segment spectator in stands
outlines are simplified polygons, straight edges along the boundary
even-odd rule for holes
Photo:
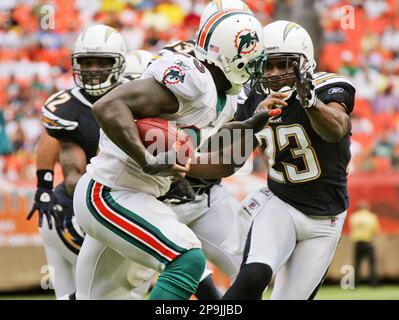
[[[210,0],[62,0],[52,1],[58,6],[55,15],[55,29],[45,29],[40,23],[43,13],[40,9],[49,2],[38,0],[15,1],[17,0],[0,1],[0,105],[4,110],[11,143],[16,149],[28,147],[34,142],[29,137],[36,138],[35,129],[26,131],[23,118],[38,116],[39,107],[51,93],[74,86],[70,73],[70,65],[69,58],[71,46],[79,31],[94,23],[104,23],[113,26],[123,33],[128,42],[129,50],[141,48],[156,51],[169,41],[193,38],[203,9]],[[358,140],[365,152],[359,152],[359,159],[354,170],[372,170],[375,165],[374,156],[391,148],[387,145],[376,141],[381,128],[379,116],[387,116],[394,119],[399,117],[399,15],[393,6],[395,1],[377,0],[354,1],[330,0],[321,0],[313,1],[318,14],[313,11],[313,7],[308,0],[245,0],[256,16],[266,24],[270,19],[295,17],[312,25],[307,28],[314,28],[323,32],[327,54],[321,56],[319,66],[327,65],[325,69],[348,76],[354,81],[357,89],[357,98],[363,100],[364,104],[358,103],[354,113],[359,112],[359,118],[353,132],[355,139],[357,134],[370,136],[370,145],[365,147],[362,138]],[[342,27],[343,12],[342,7],[348,3],[355,8],[356,23],[354,29]],[[398,165],[399,152],[394,152],[393,161],[395,169]],[[398,142],[392,141],[392,149],[398,149]],[[34,110],[34,115],[28,116],[28,110]],[[322,28],[318,28],[317,16]],[[378,149],[374,154],[374,143]]]
[[[379,74],[377,70],[370,68],[367,64],[362,64],[358,70],[353,78],[356,88],[356,94],[358,99],[374,100],[377,94],[376,90]]]
[[[386,86],[386,87],[383,93],[377,96],[373,103],[373,109],[375,113],[387,113],[391,114],[395,112],[399,111],[399,97],[395,96],[393,93],[394,85],[391,83]]]
[[[358,68],[356,65],[355,66],[353,53],[349,50],[344,50],[341,55],[342,61],[342,65],[338,72],[340,74],[345,76],[352,77],[355,75],[358,70]]]
[[[377,141],[374,147],[373,153],[376,157],[380,157],[389,159],[393,159],[392,158],[394,154],[394,141],[392,141],[392,132],[388,130],[383,130],[380,137]]]
[[[379,219],[377,215],[370,211],[368,203],[365,201],[360,201],[357,209],[359,210],[350,215],[349,219],[350,231],[350,237],[354,245],[355,267],[355,284],[358,285],[360,280],[360,266],[363,259],[368,259],[369,267],[369,283],[374,286],[378,285],[378,279],[376,269],[376,256],[373,242],[380,229]]]
[[[11,144],[7,134],[6,131],[5,126],[4,111],[2,110],[0,110],[0,154],[1,156],[8,155],[12,152]]]
[[[366,0],[363,5],[366,13],[369,18],[374,19],[378,18],[382,16],[386,13],[387,13],[389,8],[388,5],[385,0]]]
[[[353,114],[352,119],[352,133],[355,134],[369,135],[373,134],[374,130],[374,126],[372,122],[367,118],[363,117],[359,117],[357,114]]]
[[[397,27],[392,26],[388,26],[386,30],[384,32],[381,39],[381,43],[384,48],[395,52],[399,52],[399,25],[395,26]]]

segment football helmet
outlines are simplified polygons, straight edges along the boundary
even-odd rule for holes
[[[283,20],[279,20],[265,26],[263,30],[263,35],[266,42],[264,51],[261,57],[258,58],[255,68],[255,74],[252,78],[252,82],[251,86],[256,88],[259,93],[268,94],[276,90],[271,89],[279,86],[279,84],[290,82],[294,84],[293,86],[284,85],[277,91],[281,92],[292,93],[295,89],[295,76],[292,67],[292,62],[297,60],[301,73],[312,73],[316,67],[316,63],[314,57],[314,48],[312,40],[306,30],[298,24],[293,22]],[[273,59],[285,60],[285,72],[274,76],[266,76],[267,64]]]
[[[260,23],[250,12],[234,9],[223,9],[215,12],[205,21],[199,31],[194,48],[195,56],[200,60],[216,65],[224,74],[233,87],[226,93],[234,95],[239,93],[244,83],[248,81],[250,77],[250,71],[251,61],[259,55],[263,51],[264,45],[262,27]]]
[[[210,16],[216,12],[223,9],[238,9],[244,11],[246,11],[252,14],[252,12],[250,8],[246,5],[246,3],[240,0],[214,0],[207,5],[202,13],[200,20],[200,28]]]
[[[114,29],[105,25],[100,24],[89,27],[79,35],[74,44],[71,57],[72,63],[72,68],[74,80],[77,86],[83,89],[89,94],[95,96],[103,95],[117,85],[121,78],[126,65],[125,58],[127,47],[122,35]],[[81,65],[84,58],[106,58],[111,59],[112,65],[108,67],[88,68]]]
[[[151,52],[144,50],[134,50],[127,53],[126,58],[126,68],[124,73],[124,77],[128,78],[129,80],[138,79],[146,69],[149,64],[152,60],[154,56]]]

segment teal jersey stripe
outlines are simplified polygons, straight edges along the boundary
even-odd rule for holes
[[[139,241],[128,233],[123,231],[115,226],[109,222],[98,213],[91,200],[90,196],[94,187],[94,180],[91,180],[88,187],[86,199],[86,203],[88,207],[94,218],[108,229],[117,235],[130,243],[153,257],[157,260],[166,265],[171,262],[155,251],[150,247],[146,245]]]
[[[179,253],[183,253],[187,250],[179,246],[166,237],[159,229],[141,217],[130,210],[122,206],[115,201],[110,193],[110,188],[104,186],[102,196],[107,205],[114,211],[130,221],[138,225],[152,235],[158,240],[164,244],[169,248]]]

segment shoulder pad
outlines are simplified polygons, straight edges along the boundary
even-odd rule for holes
[[[78,122],[69,120],[67,120],[69,114],[74,114],[74,110],[70,110],[73,108],[72,89],[67,91],[63,90],[54,94],[48,98],[44,105],[42,109],[42,122],[44,126],[48,129],[55,129],[74,130],[78,126]]]
[[[178,41],[166,44],[159,52],[159,55],[162,55],[170,53],[177,52],[189,54],[192,54],[194,48],[194,44],[195,44],[194,40],[190,40],[186,41]]]
[[[354,83],[349,79],[343,76],[338,75],[334,73],[320,72],[314,74],[314,80],[316,85],[315,90],[319,90],[326,86],[344,84],[347,86],[351,86],[351,87],[355,88]]]
[[[187,100],[192,101],[205,94],[210,81],[214,81],[213,80],[209,72],[201,62],[194,57],[180,53],[175,53],[162,56],[151,64],[142,75],[142,79],[149,78],[153,78],[158,82],[166,87],[175,94],[178,100]]]
[[[66,120],[49,111],[46,107],[42,107],[42,122],[44,126],[48,129],[67,130],[75,130],[79,123],[75,121]]]
[[[330,102],[335,102],[339,103],[344,106],[348,114],[352,112],[354,107],[355,99],[355,94],[356,90],[352,82],[348,79],[344,77],[331,73],[321,73],[316,75],[315,79],[316,85],[316,92],[318,99],[319,99],[326,104]]]

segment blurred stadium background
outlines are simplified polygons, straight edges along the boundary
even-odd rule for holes
[[[69,55],[72,43],[82,29],[94,23],[105,23],[119,30],[125,36],[130,50],[143,49],[155,52],[171,40],[193,39],[203,9],[208,1],[202,0],[8,0],[0,2],[0,290],[0,298],[52,298],[51,291],[40,291],[40,282],[45,276],[46,261],[36,223],[26,221],[35,189],[34,148],[42,129],[40,120],[41,108],[46,98],[56,91],[74,86],[71,76]],[[357,86],[356,104],[352,119],[352,156],[349,184],[351,198],[350,215],[361,201],[367,200],[380,219],[381,231],[376,240],[378,274],[384,286],[377,288],[360,287],[354,290],[343,290],[338,286],[345,272],[341,267],[353,264],[353,245],[349,239],[347,223],[337,252],[328,273],[326,282],[334,285],[323,288],[317,298],[344,299],[399,299],[399,40],[399,0],[367,0],[361,1],[313,0],[245,0],[264,25],[276,19],[285,19],[298,22],[308,30],[313,39],[318,57],[318,70],[336,72],[351,78]],[[264,183],[263,162],[256,155],[251,175],[230,177],[227,182],[235,194],[241,198]],[[228,280],[216,270],[215,275],[218,285],[225,288],[228,284]],[[29,289],[36,289],[35,294],[25,293]],[[362,275],[368,269],[363,264]],[[58,167],[58,180],[62,178]]]

